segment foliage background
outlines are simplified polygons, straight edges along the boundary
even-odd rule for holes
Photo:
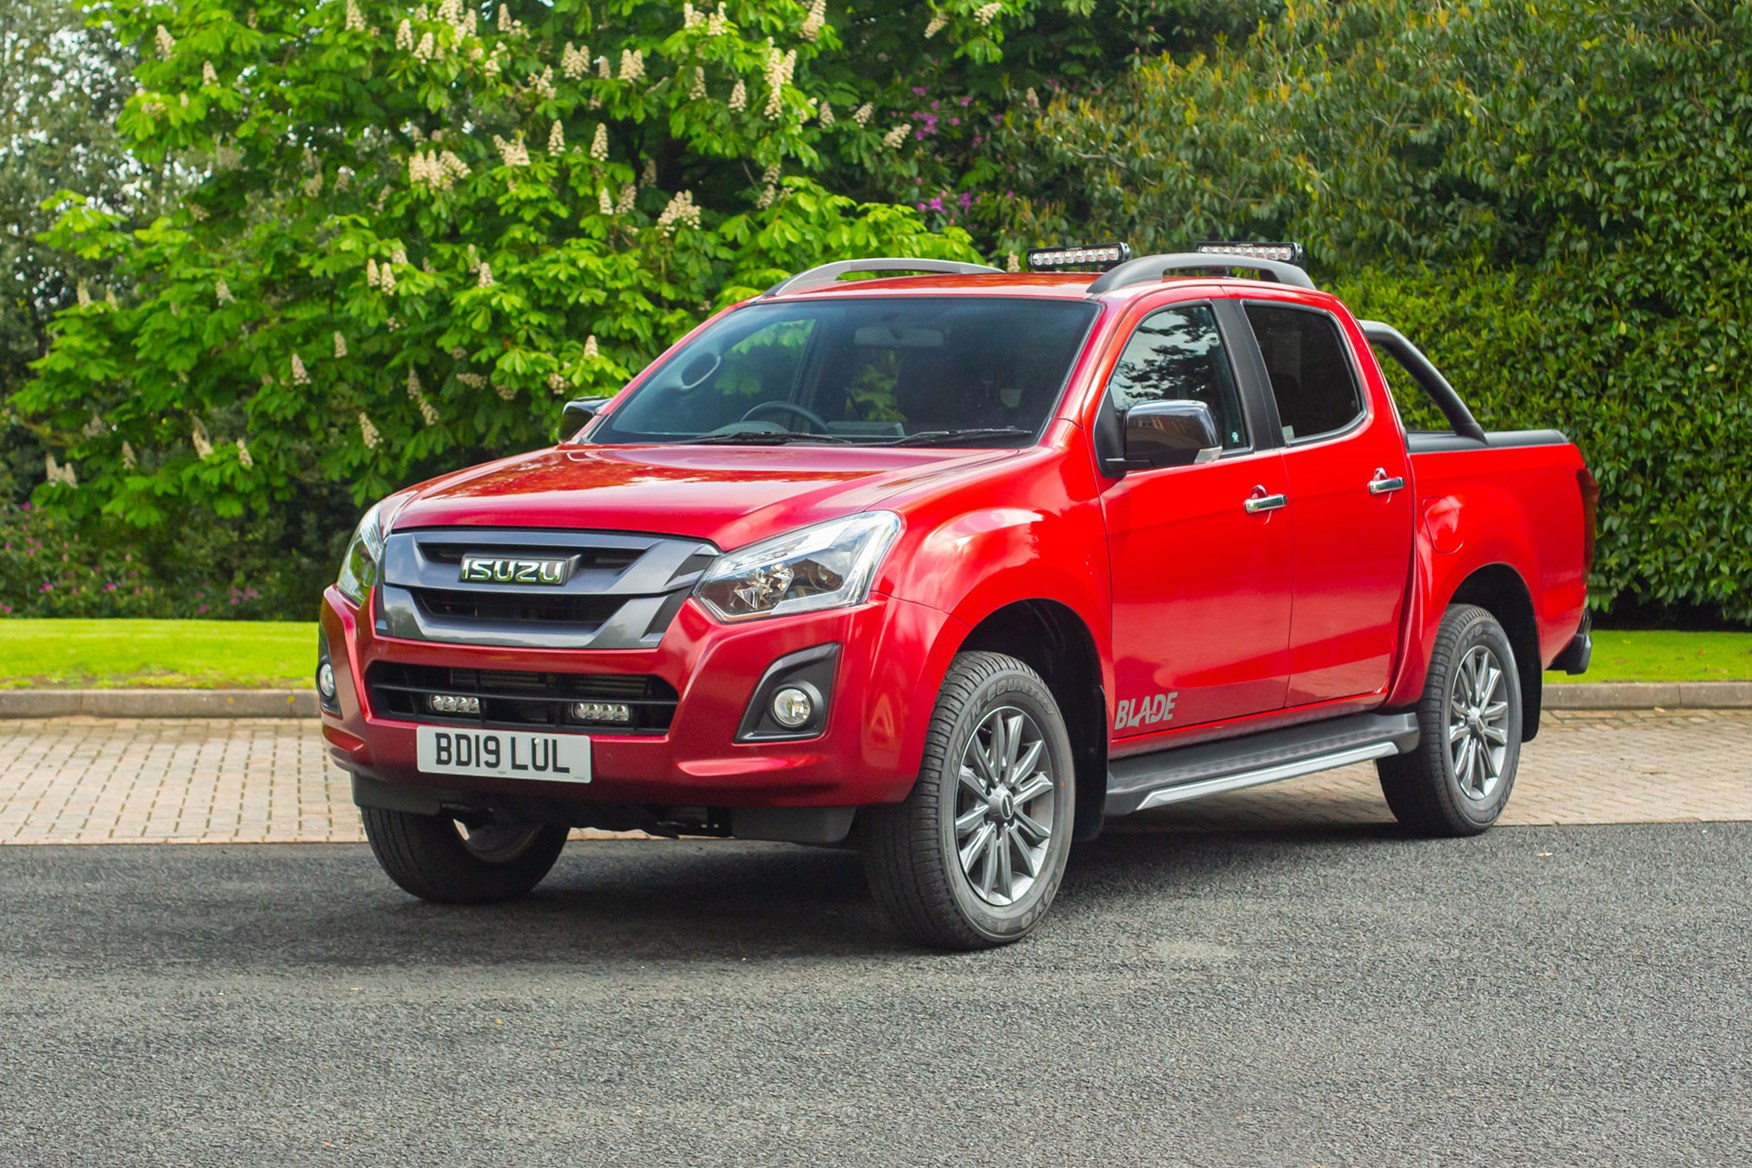
[[[953,0],[932,6],[745,0],[701,10],[630,0],[414,5],[375,0],[110,0],[90,6],[83,31],[63,0],[32,0],[8,19],[68,30],[125,106],[56,102],[52,85],[0,95],[31,116],[38,146],[84,141],[84,168],[10,139],[0,158],[10,246],[47,227],[44,243],[13,251],[1,379],[10,496],[37,508],[7,512],[0,599],[22,611],[193,611],[199,603],[254,615],[305,615],[360,505],[399,483],[546,441],[560,400],[610,391],[705,312],[812,262],[852,254],[981,255],[998,263],[1039,240],[1126,238],[1142,253],[1209,237],[1302,239],[1318,281],[1421,341],[1490,427],[1559,425],[1578,440],[1605,489],[1594,599],[1625,617],[1752,622],[1752,524],[1736,486],[1752,469],[1752,400],[1744,377],[1752,9],[1725,0],[1516,3]],[[130,609],[96,578],[83,598],[57,598],[56,563],[113,563],[129,554],[155,597]],[[49,453],[78,483],[42,482]]]

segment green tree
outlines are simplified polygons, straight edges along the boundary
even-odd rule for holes
[[[35,383],[13,401],[64,445],[80,486],[49,488],[44,498],[148,527],[177,523],[191,508],[223,517],[293,510],[340,482],[358,503],[428,471],[547,440],[561,399],[611,391],[704,313],[822,258],[859,254],[972,255],[966,235],[929,232],[910,209],[858,203],[826,190],[815,176],[829,143],[839,159],[868,162],[899,148],[897,126],[823,112],[816,63],[839,46],[823,7],[768,0],[701,8],[628,0],[466,7],[458,0],[413,9],[384,2],[184,0],[176,6],[120,0],[107,8],[124,41],[147,49],[120,125],[148,165],[178,164],[204,174],[175,211],[137,230],[100,202],[68,193],[48,239],[55,248],[115,270],[126,291],[65,309]]]
[[[112,123],[131,88],[132,55],[101,27],[88,28],[75,0],[12,0],[0,8],[0,281],[0,403],[28,382],[30,365],[47,347],[47,323],[57,311],[78,302],[81,283],[93,284],[102,276],[97,267],[40,245],[36,237],[50,226],[53,216],[40,205],[64,188],[76,191],[123,216],[150,214],[160,203],[165,177],[134,164]],[[31,432],[15,422],[9,412],[0,412],[0,501],[20,496],[41,477],[45,449]]]

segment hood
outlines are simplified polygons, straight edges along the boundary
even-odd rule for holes
[[[393,521],[393,530],[451,526],[512,527],[636,532],[677,535],[707,540],[724,550],[807,524],[875,507],[895,495],[969,470],[1016,457],[1019,451],[857,448],[800,445],[787,447],[673,446],[662,447],[590,446],[553,448],[478,466],[421,484]]]

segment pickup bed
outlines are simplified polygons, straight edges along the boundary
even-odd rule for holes
[[[1543,669],[1585,670],[1590,646],[1585,609],[1597,490],[1576,448],[1555,431],[1488,433],[1415,346],[1386,325],[1361,321],[1265,244],[1130,259],[1123,246],[1048,251],[1026,274],[927,259],[846,261],[803,273],[704,322],[611,400],[568,405],[559,445],[450,474],[389,496],[364,515],[322,608],[317,682],[330,754],[350,773],[375,855],[402,888],[433,901],[491,901],[526,893],[546,874],[575,825],[858,846],[878,902],[902,932],[931,945],[965,949],[1020,939],[1048,911],[1071,849],[1115,815],[1374,759],[1386,801],[1410,831],[1461,836],[1488,829],[1511,795],[1520,749],[1537,734]],[[1450,428],[1407,433],[1381,364],[1428,395]]]

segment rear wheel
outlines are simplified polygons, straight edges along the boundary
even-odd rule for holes
[[[366,836],[381,867],[402,889],[422,899],[442,903],[479,904],[506,900],[525,895],[545,877],[563,848],[568,832],[564,827],[486,816],[472,817],[467,823],[447,816],[432,816],[366,807],[361,810]]]
[[[1487,610],[1471,605],[1455,605],[1447,611],[1438,634],[1424,694],[1416,710],[1421,733],[1419,746],[1409,754],[1381,760],[1377,765],[1383,792],[1399,823],[1416,833],[1437,836],[1467,836],[1483,832],[1495,823],[1508,801],[1515,779],[1523,728],[1522,697],[1513,649],[1503,628]]]
[[[943,686],[931,721],[921,774],[906,802],[866,810],[859,817],[864,864],[877,903],[902,931],[917,941],[944,948],[973,949],[1016,941],[1031,932],[1048,909],[1062,879],[1071,836],[1075,789],[1069,734],[1051,693],[1036,673],[1020,660],[996,653],[977,652],[958,655]]]

